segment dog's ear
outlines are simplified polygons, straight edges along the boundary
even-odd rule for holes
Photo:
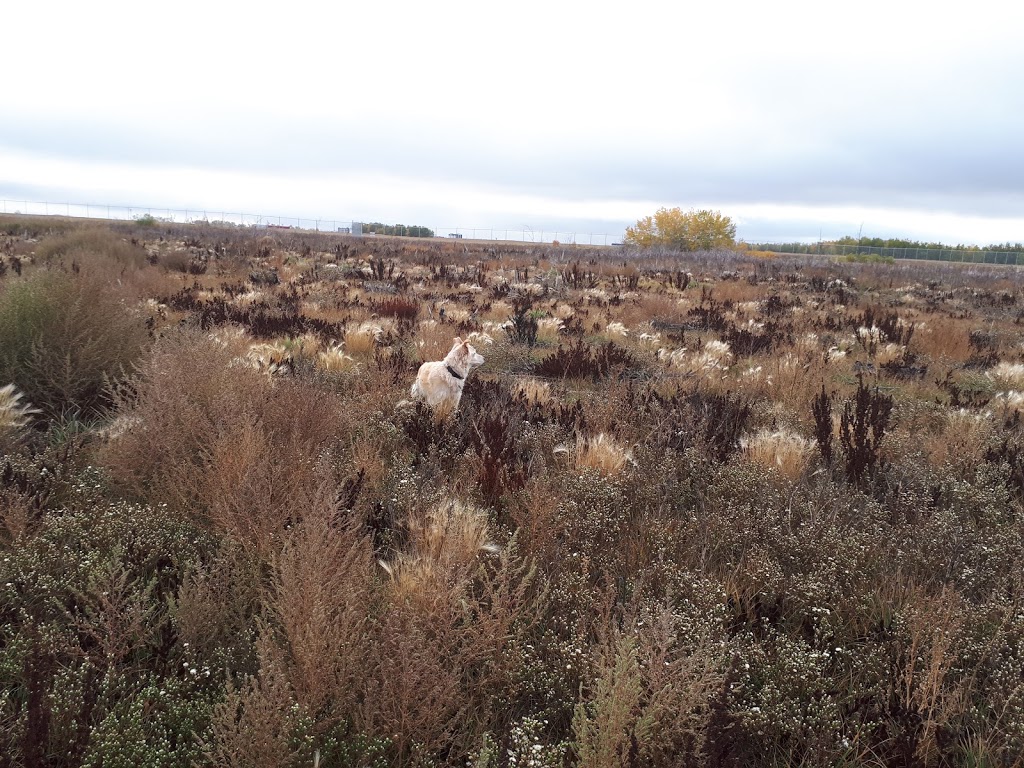
[[[453,348],[459,346],[463,344],[461,337],[455,337],[453,343]]]

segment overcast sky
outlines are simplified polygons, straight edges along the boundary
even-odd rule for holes
[[[661,207],[712,208],[732,217],[746,241],[809,240],[855,234],[981,244],[1024,240],[1024,3],[983,0],[957,5],[929,2],[651,2],[463,2],[221,3],[211,0],[164,3],[13,0],[4,7],[0,112],[0,199],[184,208],[423,225],[445,232],[456,226],[614,233]]]

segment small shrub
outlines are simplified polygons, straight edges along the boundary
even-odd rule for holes
[[[404,347],[395,346],[393,347],[381,347],[374,350],[373,358],[376,369],[382,376],[384,380],[392,384],[398,384],[416,370],[414,362],[408,357]]]
[[[125,307],[120,295],[97,274],[83,272],[79,274],[42,270],[21,281],[10,284],[0,294],[0,381],[11,381],[49,418],[53,419],[70,410],[93,416],[110,404],[109,383],[125,375],[140,356],[149,338],[143,318]]]
[[[535,410],[522,400],[513,397],[509,390],[494,382],[489,382],[475,377],[470,379],[464,391],[465,408],[459,412],[457,429],[460,434],[456,439],[476,451],[476,479],[485,503],[497,507],[503,506],[503,496],[524,486],[528,478],[531,452],[527,443],[528,433],[528,419]]]
[[[738,448],[741,434],[744,432],[752,412],[751,404],[739,395],[728,392],[723,394],[698,392],[691,396],[690,403],[702,425],[701,431],[703,439],[710,447],[714,456],[722,463]]]
[[[393,317],[399,320],[411,323],[414,322],[419,314],[420,306],[418,301],[411,298],[398,296],[390,298],[384,299],[376,303],[375,310],[379,315],[387,317]]]
[[[135,765],[188,766],[195,757],[195,736],[205,731],[214,683],[200,662],[183,667],[187,651],[174,640],[169,607],[186,571],[199,566],[213,548],[213,540],[192,526],[168,519],[162,511],[132,504],[103,502],[95,498],[96,474],[77,477],[75,491],[59,514],[44,514],[38,529],[0,557],[0,633],[5,638],[0,650],[0,705],[6,716],[0,726],[0,744],[12,737],[5,755],[16,764],[43,761],[43,755],[69,757],[69,764]]]
[[[533,310],[532,300],[527,296],[526,298],[516,298],[513,305],[514,311],[508,322],[506,329],[509,339],[513,343],[520,343],[532,347],[536,345],[539,328],[539,321]]]
[[[143,765],[159,768],[190,768],[202,759],[203,753],[200,740],[206,736],[215,695],[208,691],[197,691],[188,682],[172,677],[162,679],[148,676],[138,680],[131,678],[106,678],[99,694],[93,717],[97,722],[90,731],[81,764],[82,768],[130,768]]]
[[[874,473],[879,465],[881,442],[887,430],[893,405],[893,398],[865,385],[862,377],[858,377],[858,387],[853,400],[845,402],[841,418],[840,439],[844,451],[847,477],[852,481],[859,482]]]
[[[370,663],[375,638],[372,624],[366,620],[367,614],[376,611],[379,600],[375,587],[373,553],[370,541],[357,518],[341,510],[325,486],[323,494],[308,511],[304,519],[289,532],[275,565],[270,606],[287,653],[288,677],[297,701],[305,711],[318,714],[322,726],[341,724],[353,716],[358,704],[359,692],[366,689],[366,671]]]
[[[615,371],[636,373],[643,370],[643,366],[633,356],[628,350],[610,341],[595,349],[579,338],[567,347],[559,346],[556,351],[533,366],[533,373],[539,376],[559,378],[590,379],[595,382],[607,378]]]
[[[815,397],[812,403],[812,413],[815,424],[815,438],[819,451],[826,466],[831,466],[833,455],[833,423],[831,398],[826,392],[823,383],[821,392]]]
[[[317,496],[333,455],[351,428],[342,398],[300,377],[274,378],[232,363],[232,352],[198,333],[187,331],[161,339],[127,390],[119,394],[120,407],[129,424],[123,435],[105,445],[100,455],[118,486],[128,493],[165,502],[174,514],[207,520],[219,531],[231,533],[239,542],[265,552],[277,549],[284,528],[302,517],[304,508]]]
[[[909,345],[915,331],[914,323],[906,323],[899,317],[898,313],[874,307],[868,307],[857,317],[853,319],[860,335],[862,329],[867,329],[871,332],[872,340],[877,344],[888,341],[901,346]]]
[[[734,354],[740,357],[745,357],[769,352],[777,345],[792,343],[792,335],[787,330],[776,323],[768,322],[761,332],[742,327],[730,326],[723,336],[723,340],[727,343]]]
[[[659,608],[626,606],[638,615],[615,617],[624,627],[613,631],[613,636],[596,649],[594,679],[582,690],[585,698],[576,705],[572,723],[575,750],[581,765],[615,767],[634,765],[667,765],[686,755],[685,764],[698,764],[708,725],[708,701],[721,679],[719,652],[714,649],[720,634],[713,629],[709,635],[693,615],[695,607],[685,602],[676,610],[670,604]]]

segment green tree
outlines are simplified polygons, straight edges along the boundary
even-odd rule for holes
[[[710,250],[716,248],[727,248],[735,245],[736,227],[729,216],[723,216],[719,211],[703,210],[692,210],[685,212],[678,207],[670,209],[661,208],[654,215],[638,220],[635,226],[626,228],[625,243],[642,247],[664,246],[686,251]]]
[[[363,223],[362,229],[363,233],[393,236],[418,237],[434,237],[434,231],[425,226],[397,224],[393,225],[387,225],[380,222]]]

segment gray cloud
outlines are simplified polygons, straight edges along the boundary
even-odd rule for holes
[[[901,103],[891,94],[870,104],[868,113],[846,108],[834,95],[811,107],[795,107],[823,85],[805,77],[784,91],[790,110],[769,110],[772,93],[758,95],[748,116],[703,129],[699,114],[651,128],[642,116],[624,139],[621,124],[609,125],[610,116],[599,111],[584,120],[577,115],[570,130],[542,138],[543,131],[516,141],[516,120],[536,131],[537,121],[558,120],[556,115],[514,114],[492,130],[487,109],[465,121],[430,118],[399,120],[355,108],[345,115],[314,119],[237,108],[214,114],[191,113],[186,102],[170,115],[130,115],[113,120],[91,112],[47,117],[1,109],[0,147],[66,159],[174,169],[193,168],[321,180],[373,173],[428,183],[462,183],[498,193],[570,201],[643,201],[657,205],[718,206],[728,215],[730,205],[854,206],[938,211],[961,216],[1021,218],[1024,214],[1024,113],[1015,94],[983,111],[975,99],[960,109],[942,109],[931,91],[916,105]],[[826,227],[845,228],[832,236],[850,233],[850,222],[816,220],[777,222],[748,220],[755,239],[807,237]],[[546,228],[598,232],[627,226],[628,219],[540,217],[532,214],[531,221]],[[421,222],[473,216],[454,212],[452,200],[421,207]],[[191,201],[161,197],[160,190],[140,190],[131,202],[183,205]],[[28,196],[26,181],[5,179],[0,168],[0,196]],[[525,215],[512,213],[473,223],[519,226]],[[268,189],[268,206],[276,204]]]
[[[1024,145],[1016,139],[1015,125],[973,127],[960,124],[943,131],[918,131],[912,126],[872,127],[841,131],[806,141],[807,146],[738,145],[645,147],[611,146],[601,140],[579,147],[553,145],[507,151],[486,135],[439,135],[423,128],[382,125],[296,125],[282,122],[205,124],[178,130],[132,125],[109,125],[95,118],[56,122],[19,121],[16,117],[6,123],[1,143],[10,147],[83,160],[318,176],[375,172],[426,180],[481,183],[498,190],[568,199],[627,199],[688,203],[768,202],[813,205],[876,205],[926,207],[987,216],[1019,215],[1024,207]]]

